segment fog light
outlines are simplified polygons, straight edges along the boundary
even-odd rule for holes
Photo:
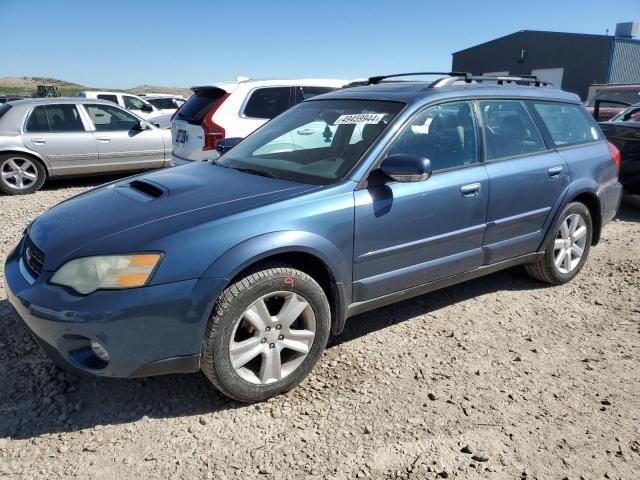
[[[90,346],[94,354],[101,360],[106,363],[110,362],[110,357],[108,352],[102,344],[96,340],[90,340]]]

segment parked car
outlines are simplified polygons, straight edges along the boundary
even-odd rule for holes
[[[150,94],[148,95],[144,95],[144,99],[154,106],[161,114],[165,115],[167,114],[172,115],[187,101],[182,96],[163,94]]]
[[[157,124],[157,118],[164,117],[164,113],[160,111],[149,102],[136,95],[119,92],[95,91],[85,91],[77,93],[80,98],[98,99],[112,102],[130,111],[138,116]],[[161,128],[168,128],[170,122],[166,121],[162,124],[156,125]]]
[[[598,102],[598,107],[597,120],[602,121],[609,120],[624,110],[629,106],[640,102],[640,84],[612,84],[610,85],[599,85],[595,91],[586,102],[587,108],[590,113],[595,116],[596,102]]]
[[[343,80],[313,79],[271,80],[258,80],[240,79],[234,82],[225,82],[191,88],[194,93],[176,114],[171,123],[173,139],[173,161],[174,165],[216,157],[216,145],[219,140],[232,137],[244,138],[264,124],[292,106],[316,95],[329,92],[347,83]]]
[[[51,98],[47,99],[25,99],[0,105],[0,191],[9,194],[27,194],[39,190],[47,179],[55,177],[159,168],[170,164],[171,139],[169,130],[160,130],[149,122],[108,101],[78,98]]]
[[[603,226],[615,216],[622,193],[617,178],[620,158],[575,95],[544,87],[476,84],[453,86],[461,77],[451,76],[432,82],[397,82],[377,76],[366,86],[341,90],[304,101],[283,113],[217,159],[132,177],[86,192],[49,210],[31,223],[5,263],[5,289],[10,302],[44,348],[61,364],[103,377],[134,377],[201,370],[221,392],[241,401],[258,401],[288,390],[305,378],[322,354],[330,334],[340,334],[348,317],[385,305],[509,267],[523,264],[534,278],[554,285],[571,281],[583,267],[592,246],[598,244]],[[320,120],[334,130],[328,143],[273,153],[271,144]]]
[[[0,104],[22,99],[27,97],[22,96],[10,95],[0,95]]]
[[[619,114],[609,121],[600,123],[601,128],[607,139],[619,149],[621,156],[620,181],[625,189],[631,193],[640,194],[640,102]]]

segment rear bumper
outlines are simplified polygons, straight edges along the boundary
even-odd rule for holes
[[[126,290],[101,291],[85,296],[80,296],[48,283],[48,273],[44,272],[36,279],[31,278],[18,253],[22,250],[20,246],[8,257],[5,267],[5,289],[9,302],[31,331],[38,342],[58,364],[98,376],[113,377],[136,377],[169,373],[193,372],[199,370],[199,360],[204,329],[215,300],[226,283],[223,279],[196,279]],[[109,353],[110,361],[104,364],[92,352],[89,340],[98,340]]]
[[[600,200],[601,212],[601,225],[604,226],[615,217],[621,203],[623,188],[621,184],[617,181],[613,181],[604,184],[600,187],[597,193]]]

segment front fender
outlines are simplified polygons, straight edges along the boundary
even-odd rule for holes
[[[322,261],[330,273],[333,281],[333,288],[337,303],[334,310],[335,314],[333,330],[335,334],[340,332],[344,324],[346,307],[351,302],[351,263],[335,245],[324,237],[314,233],[302,231],[280,231],[261,235],[251,238],[229,249],[215,260],[207,269],[202,276],[206,278],[223,278],[230,280],[252,264],[275,255],[290,253],[303,253],[311,255]]]

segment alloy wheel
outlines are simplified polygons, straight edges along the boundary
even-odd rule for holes
[[[312,308],[305,298],[295,292],[285,291],[277,291],[263,296],[251,304],[237,321],[232,333],[229,348],[229,355],[232,367],[239,376],[249,383],[263,385],[279,381],[291,374],[298,368],[309,354],[316,334],[316,319]]]
[[[2,164],[2,168],[0,172],[0,176],[3,183],[12,189],[19,190],[25,190],[33,186],[38,181],[38,172],[34,163],[29,159],[18,157],[12,157]]]
[[[577,268],[584,253],[587,237],[587,227],[584,218],[578,214],[571,214],[564,219],[559,229],[554,242],[554,263],[559,272],[566,274]]]

